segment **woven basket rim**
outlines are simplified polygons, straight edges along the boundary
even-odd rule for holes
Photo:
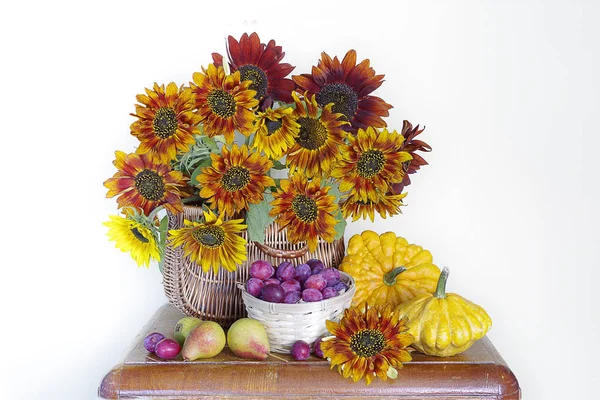
[[[242,292],[242,298],[245,304],[273,314],[275,313],[304,314],[312,312],[325,310],[342,304],[350,297],[351,299],[354,295],[356,290],[356,286],[354,278],[350,275],[340,270],[340,278],[344,278],[349,287],[345,292],[338,296],[314,302],[294,303],[296,304],[276,303],[268,302],[255,297],[249,294],[246,290],[245,285],[237,282],[237,286]]]

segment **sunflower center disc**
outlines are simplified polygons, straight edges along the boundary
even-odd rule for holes
[[[233,166],[225,173],[221,179],[221,184],[224,189],[230,192],[238,191],[242,189],[249,183],[250,179],[250,172],[245,168],[237,166]]]
[[[177,122],[177,116],[175,112],[172,108],[162,107],[157,110],[154,117],[153,122],[153,126],[155,135],[162,139],[165,139],[173,135],[176,131],[178,125]]]
[[[203,246],[210,248],[217,248],[222,246],[225,240],[225,235],[224,231],[221,227],[213,226],[205,226],[193,231],[192,236],[197,242]]]
[[[266,75],[263,70],[254,65],[243,65],[238,69],[240,72],[240,81],[250,80],[253,83],[248,88],[257,92],[255,98],[259,99],[263,98],[266,94],[268,85],[268,80]]]
[[[215,89],[209,93],[207,98],[208,104],[211,109],[213,113],[223,118],[227,118],[232,117],[235,113],[237,104],[234,98],[231,94],[224,91],[220,89]]]
[[[145,237],[144,237],[138,229],[139,228],[135,227],[131,229],[132,234],[137,238],[135,239],[137,239],[143,243],[147,243],[150,241]]]
[[[326,143],[328,135],[326,127],[317,119],[301,117],[296,121],[300,126],[299,134],[296,140],[302,147],[311,150],[316,150]]]
[[[142,196],[148,200],[152,201],[156,201],[161,200],[165,192],[165,186],[163,180],[156,172],[146,169],[136,175],[135,180],[135,186],[138,191]]]
[[[267,120],[265,124],[267,128],[268,131],[267,136],[271,136],[273,134],[279,129],[280,129],[282,125],[282,121],[283,120],[279,119],[275,121]]]
[[[349,121],[355,115],[358,105],[358,96],[348,85],[341,83],[332,83],[324,86],[316,96],[317,103],[322,107],[330,103],[334,103],[332,111],[336,113],[343,113]]]
[[[367,358],[375,355],[385,348],[386,342],[385,337],[381,331],[366,329],[353,334],[350,341],[350,347],[352,351],[359,356]]]
[[[366,150],[360,157],[357,163],[357,171],[360,176],[364,178],[371,178],[377,175],[383,168],[385,164],[385,158],[382,152],[378,150]]]
[[[293,211],[299,219],[306,223],[310,223],[316,220],[318,215],[318,209],[316,201],[304,195],[296,195],[292,202],[292,209]]]

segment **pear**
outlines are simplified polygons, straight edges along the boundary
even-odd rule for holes
[[[185,361],[191,361],[199,359],[214,357],[222,351],[226,342],[225,332],[219,324],[211,321],[203,321],[193,329],[185,340],[181,354]]]
[[[190,333],[198,324],[202,322],[202,320],[198,318],[194,317],[182,317],[177,323],[174,328],[174,338],[182,347],[186,339]]]
[[[227,339],[228,345],[234,354],[242,358],[247,359],[263,360],[267,358],[270,351],[270,347],[265,327],[257,320],[249,318],[241,318],[232,324],[227,333]]]

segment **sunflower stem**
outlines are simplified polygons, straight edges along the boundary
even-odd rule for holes
[[[434,297],[439,298],[441,299],[446,297],[446,291],[445,293],[446,284],[449,273],[449,269],[446,267],[444,267],[439,277],[436,289],[434,293]]]
[[[396,283],[396,277],[401,273],[407,270],[404,266],[400,266],[385,274],[383,278],[384,283],[389,286],[394,286]]]

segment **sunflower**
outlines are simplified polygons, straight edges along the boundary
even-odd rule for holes
[[[103,183],[109,190],[106,197],[120,196],[117,200],[119,207],[129,206],[142,209],[147,216],[156,207],[164,204],[171,212],[176,213],[183,211],[180,188],[185,188],[186,181],[181,171],[172,171],[168,165],[153,162],[147,154],[127,154],[121,151],[115,151],[116,159],[112,162],[118,169],[114,176]]]
[[[195,85],[191,83],[192,91],[195,97],[195,105],[198,109],[198,114],[203,125],[204,133],[211,137],[223,134],[228,144],[233,142],[235,129],[248,137],[253,131],[253,124],[255,117],[253,110],[258,104],[258,100],[255,99],[256,91],[249,89],[251,81],[240,81],[240,73],[237,71],[230,75],[226,75],[223,67],[210,64],[207,70],[202,69],[204,73],[197,72],[192,75]]]
[[[364,304],[364,313],[361,307],[352,307],[345,310],[342,318],[339,323],[327,320],[326,325],[330,333],[335,336],[324,339],[320,344],[325,357],[330,361],[331,367],[338,366],[338,371],[345,378],[352,378],[355,383],[364,377],[368,386],[376,376],[386,381],[388,377],[393,379],[397,378],[397,369],[402,368],[404,362],[411,361],[411,356],[405,348],[413,342],[413,337],[407,333],[406,321],[398,319],[398,314],[392,312],[389,306],[378,309]]]
[[[331,176],[340,180],[340,191],[345,192],[350,191],[350,197],[363,202],[375,202],[379,200],[378,190],[386,194],[390,184],[401,181],[404,175],[403,163],[411,159],[409,153],[400,151],[404,137],[395,131],[389,133],[386,128],[380,131],[370,127],[365,130],[359,129],[356,136],[350,135],[348,139],[349,143],[341,147],[339,151],[342,155],[332,172]]]
[[[216,207],[223,216],[232,216],[237,212],[248,209],[248,203],[258,203],[262,202],[265,187],[274,186],[276,182],[266,174],[274,164],[266,157],[255,151],[250,152],[245,144],[240,148],[235,143],[230,150],[224,145],[220,154],[211,154],[212,163],[210,167],[203,168],[197,179],[201,189],[199,194],[214,208]]]
[[[185,152],[195,143],[194,134],[199,133],[196,126],[201,118],[196,114],[191,92],[189,88],[178,88],[174,82],[167,85],[166,92],[164,85],[159,86],[155,82],[153,90],[146,89],[146,95],[141,94],[136,96],[137,101],[142,104],[135,104],[136,113],[131,115],[139,118],[130,126],[131,134],[137,137],[141,142],[136,151],[139,154],[148,154],[152,160],[158,163],[168,163],[175,158],[178,151]]]
[[[416,140],[415,137],[422,133],[425,128],[419,130],[419,124],[415,128],[409,121],[404,120],[402,132],[404,139],[401,150],[409,153],[412,158],[409,162],[404,162],[404,167],[405,173],[402,181],[391,185],[395,193],[401,193],[405,187],[411,184],[410,175],[415,173],[419,170],[421,166],[428,164],[426,160],[416,152],[418,151],[429,152],[432,150],[428,144],[420,140]]]
[[[224,221],[209,210],[204,212],[204,222],[195,222],[184,220],[184,227],[176,230],[169,230],[170,243],[175,247],[183,247],[184,256],[189,256],[192,261],[200,265],[205,273],[212,269],[217,274],[220,266],[229,271],[236,271],[237,265],[246,260],[246,240],[238,234],[248,227],[242,223],[243,219]]]
[[[268,108],[263,112],[259,112],[256,122],[257,130],[252,143],[252,148],[256,148],[259,152],[263,152],[269,157],[276,160],[282,157],[295,143],[295,138],[297,137],[300,127],[292,115],[294,109],[290,107],[286,108],[280,108],[274,109]]]
[[[335,235],[334,227],[336,223],[334,215],[338,208],[333,195],[328,195],[330,186],[321,186],[319,180],[309,181],[303,174],[295,174],[290,176],[290,180],[281,180],[281,189],[273,193],[274,199],[271,203],[273,207],[269,216],[276,217],[275,221],[282,229],[287,228],[288,239],[292,244],[301,241],[306,241],[311,252],[317,248],[319,238],[331,243],[334,239]]]
[[[232,71],[240,71],[240,81],[250,80],[252,82],[249,88],[256,91],[256,99],[266,103],[270,106],[274,101],[291,102],[291,93],[295,87],[294,81],[286,77],[296,68],[287,63],[280,63],[285,54],[281,46],[277,46],[274,40],[270,40],[266,45],[260,42],[259,36],[255,33],[250,34],[244,33],[239,41],[231,36],[228,37],[227,48],[229,63]],[[222,56],[217,53],[213,53],[213,59],[217,65],[222,64]]]
[[[159,261],[161,258],[159,249],[157,243],[156,231],[151,228],[151,223],[146,217],[136,212],[125,217],[117,216],[109,216],[110,221],[102,223],[109,228],[108,237],[112,240],[116,242],[116,247],[125,252],[129,252],[131,256],[139,266],[143,265],[148,269],[151,259]]]
[[[386,194],[382,194],[378,192],[378,198],[375,202],[369,200],[365,202],[351,197],[347,198],[340,204],[340,208],[345,219],[351,217],[354,222],[361,218],[365,220],[368,218],[374,223],[374,213],[377,212],[384,220],[388,215],[391,216],[401,213],[400,207],[403,206],[402,199],[408,194],[394,194],[390,193]]]
[[[368,95],[382,85],[384,75],[376,75],[368,59],[364,60],[356,66],[356,50],[349,50],[341,62],[335,56],[333,60],[323,51],[322,57],[317,66],[312,66],[312,74],[303,74],[292,77],[298,86],[298,91],[302,92],[306,91],[316,95],[318,104],[322,107],[329,103],[334,103],[333,112],[343,114],[350,123],[345,129],[354,133],[360,128],[365,128],[370,126],[379,128],[388,126],[381,117],[387,117],[392,106],[384,102],[381,98]]]
[[[286,160],[290,173],[300,170],[309,178],[318,177],[327,177],[331,171],[335,162],[340,157],[339,147],[343,145],[346,133],[341,127],[348,123],[341,120],[342,114],[332,113],[332,103],[323,107],[321,115],[314,95],[309,97],[305,94],[304,102],[300,100],[296,93],[292,94],[295,104],[295,110],[293,115],[300,128],[293,147],[289,151]]]

